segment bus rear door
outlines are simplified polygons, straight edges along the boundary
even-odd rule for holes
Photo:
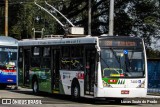
[[[52,52],[52,87],[53,93],[59,93],[59,85],[60,75],[59,71],[60,65],[60,49],[53,49]]]
[[[85,95],[93,95],[94,89],[95,75],[95,65],[96,55],[96,51],[94,47],[86,47],[85,50],[85,61],[86,59],[85,64],[86,64],[85,67],[85,81],[84,85]]]

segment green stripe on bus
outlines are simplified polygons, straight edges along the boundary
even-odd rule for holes
[[[119,80],[119,78],[102,78],[102,80],[109,84],[117,84]]]

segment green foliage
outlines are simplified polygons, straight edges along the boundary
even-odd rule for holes
[[[114,35],[120,35],[127,36],[133,34],[144,39],[147,47],[151,44],[151,37],[159,38],[160,32],[160,8],[159,4],[160,4],[159,0],[115,0],[114,19]],[[25,38],[30,38],[33,36],[33,32],[32,27],[39,31],[43,28],[45,29],[44,33],[45,35],[52,34],[64,34],[63,28],[49,15],[41,9],[34,4],[34,0],[9,0],[9,35],[13,36],[20,39]],[[86,35],[88,31],[88,0],[47,0],[47,2],[56,8],[60,11],[69,19],[70,19],[73,24],[77,26],[84,26]],[[104,33],[108,33],[109,19],[109,4],[110,0],[91,0],[92,4],[92,35],[99,35]],[[52,8],[47,8],[47,6],[43,0],[36,0],[41,6],[45,7],[57,17],[61,22],[67,26],[70,26],[66,20],[56,12],[51,9]],[[5,6],[1,5],[0,14],[4,15],[4,7]],[[4,25],[4,17],[0,17],[0,25]],[[1,26],[0,33],[4,33],[4,26]]]
[[[160,58],[160,51],[158,50],[154,50],[151,48],[148,48],[146,51],[148,60],[149,59]]]

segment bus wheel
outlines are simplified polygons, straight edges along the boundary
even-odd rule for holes
[[[38,90],[39,85],[38,87],[38,81],[35,79],[34,81],[33,79],[32,88],[34,94],[38,94],[39,88]]]
[[[73,99],[76,100],[80,98],[80,88],[78,84],[74,84],[71,90],[72,90],[71,93]]]

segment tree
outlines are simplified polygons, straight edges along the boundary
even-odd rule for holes
[[[0,35],[4,35],[4,23],[5,21],[3,15],[4,17],[4,0],[0,0]]]
[[[154,37],[159,38],[160,30],[160,8],[159,4],[160,4],[158,0],[117,0],[115,1],[114,22],[114,34],[117,35],[129,36],[130,34],[135,35],[144,39],[147,47],[151,44],[151,37]],[[36,28],[36,30],[41,30],[41,28],[45,28],[45,34],[63,34],[64,32],[63,28],[49,15],[46,13],[41,9],[34,4],[33,0],[9,0],[9,34],[11,35],[15,35],[19,38],[31,38],[33,34],[32,28]],[[81,26],[85,28],[85,34],[87,34],[88,30],[88,1],[84,0],[47,0],[47,2],[55,7],[60,11],[69,19],[73,22],[73,24],[77,26]],[[92,0],[92,35],[94,35],[98,36],[104,33],[108,33],[109,17],[109,0]],[[61,16],[50,8],[47,9],[60,19],[59,20],[63,23],[68,26],[70,26]],[[37,0],[37,3],[43,6],[43,7],[47,7],[44,2],[44,0]]]
[[[159,25],[160,25],[159,19],[160,15],[159,10],[159,6],[157,5],[158,1],[156,2],[152,0],[146,0],[136,1],[136,0],[132,2],[132,6],[133,8],[129,11],[132,11],[132,14],[130,15],[135,16],[131,18],[135,21],[132,22],[134,23],[132,27],[134,34],[139,36],[140,37],[144,38],[144,39],[147,44],[148,47],[151,43],[151,38],[153,37],[157,37],[160,33],[160,29]]]

